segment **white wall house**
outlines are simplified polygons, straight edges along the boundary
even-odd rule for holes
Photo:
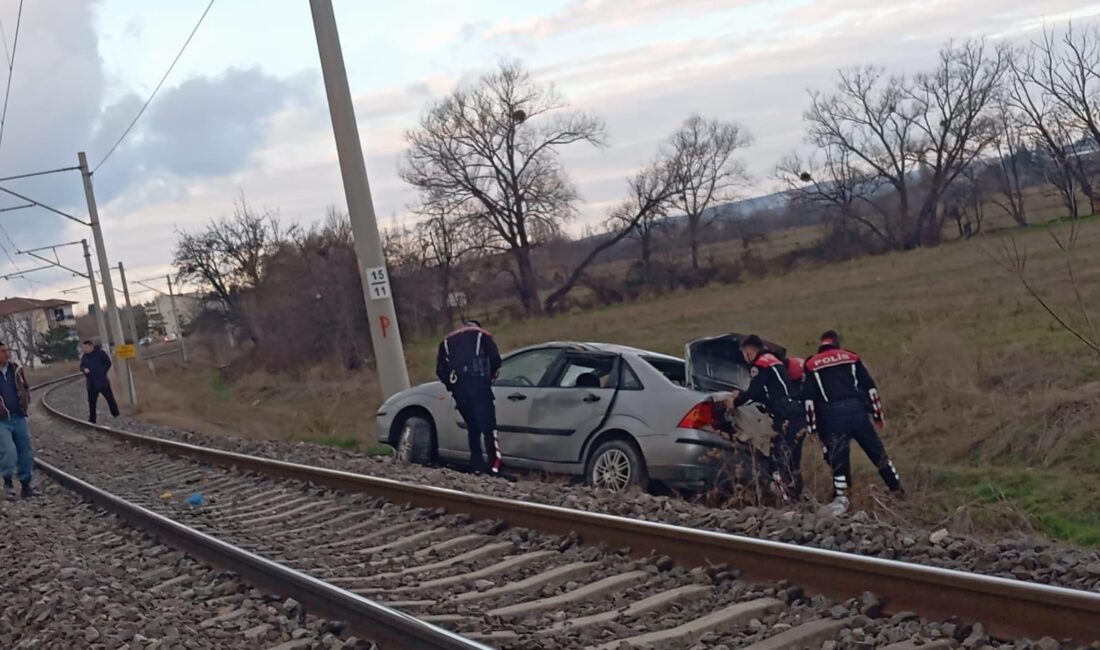
[[[71,338],[76,339],[76,321],[73,311],[74,302],[56,299],[43,300],[16,297],[0,300],[0,340],[7,345],[15,361],[31,368],[39,367],[42,363],[35,353],[36,342],[40,342],[42,336],[50,330],[57,328],[69,329]]]
[[[164,330],[161,334],[181,334],[175,330],[175,323],[180,323],[180,327],[184,327],[202,311],[203,301],[199,296],[185,294],[175,296],[176,307],[179,311],[179,321],[172,309],[172,301],[169,296],[158,294],[154,299],[144,305],[151,324],[159,318],[163,324]]]

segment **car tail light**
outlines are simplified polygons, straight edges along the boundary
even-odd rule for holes
[[[700,403],[695,406],[683,417],[678,426],[680,428],[701,430],[714,429],[714,412],[712,402],[707,401]]]

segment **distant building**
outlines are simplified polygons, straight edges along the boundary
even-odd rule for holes
[[[0,300],[0,341],[4,342],[11,351],[15,361],[32,368],[41,364],[41,360],[35,354],[36,343],[51,329],[64,328],[68,330],[71,338],[76,340],[76,321],[73,311],[74,302],[65,300],[55,299],[43,300],[17,297]]]
[[[158,329],[160,334],[181,334],[175,330],[176,322],[183,328],[202,311],[204,300],[197,295],[185,294],[175,296],[175,302],[179,312],[179,318],[178,322],[172,307],[172,299],[167,295],[158,294],[155,299],[144,305],[148,317],[151,329]]]

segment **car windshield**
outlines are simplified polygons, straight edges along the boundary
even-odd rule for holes
[[[685,362],[675,359],[642,356],[642,359],[651,366],[660,372],[666,379],[679,386],[686,386],[686,377]]]

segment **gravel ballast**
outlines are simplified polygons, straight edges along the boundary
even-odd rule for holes
[[[835,628],[835,648],[868,648],[912,638],[969,642],[968,647],[1025,648],[1062,646],[1052,640],[1040,646],[1023,640],[1010,645],[990,645],[979,626],[924,621],[916,617],[882,617],[874,595],[841,603],[808,594],[790,584],[764,585],[741,582],[736,567],[720,566],[688,571],[660,558],[630,559],[620,550],[574,546],[569,538],[553,538],[518,529],[503,530],[492,522],[474,522],[442,512],[404,508],[360,495],[347,495],[302,484],[224,470],[135,448],[86,430],[37,417],[41,455],[102,486],[217,535],[324,577],[385,575],[411,561],[409,556],[446,538],[424,538],[412,546],[355,557],[356,545],[337,552],[317,550],[318,541],[339,541],[314,531],[305,536],[289,534],[313,513],[330,512],[338,531],[359,521],[357,513],[369,513],[380,526],[409,519],[415,526],[401,535],[444,528],[458,536],[496,536],[493,542],[508,541],[517,553],[557,547],[562,557],[507,575],[512,582],[561,562],[592,562],[585,574],[512,596],[490,594],[471,602],[462,597],[469,587],[456,585],[410,598],[421,603],[409,612],[458,617],[450,626],[463,633],[512,632],[515,637],[496,645],[507,648],[582,648],[691,622],[716,610],[763,598],[781,606],[731,630],[702,634],[687,648],[743,647],[819,621]],[[294,445],[289,448],[339,459],[339,464],[270,453],[271,443],[260,443],[268,452],[243,447],[255,443],[168,432],[188,442],[409,480],[409,476],[439,478],[428,483],[522,498],[525,492],[546,495],[549,487],[563,494],[556,504],[605,511],[612,501],[635,508],[653,507],[658,519],[683,524],[685,515],[713,512],[727,518],[744,513],[713,510],[669,498],[610,495],[581,488],[525,481],[515,484],[479,479],[454,471],[404,466],[309,445]],[[652,620],[626,618],[580,630],[549,634],[547,630],[569,618],[594,615],[660,592],[691,584],[706,586],[708,595],[668,607]],[[560,599],[585,585],[630,573],[637,578],[620,592],[515,616],[491,612],[538,599]],[[799,529],[798,517],[812,517],[811,513],[791,513],[777,538],[801,543],[822,531]],[[827,520],[834,535],[852,535],[862,527],[883,526],[858,515],[842,521]],[[190,510],[179,502],[193,486],[209,485],[210,506]],[[373,588],[415,587],[416,579],[394,577],[366,582]],[[284,517],[263,505],[271,492],[282,492]],[[243,605],[224,612],[228,624],[245,615]],[[241,510],[242,490],[257,494],[255,504]],[[426,554],[433,560],[461,553],[465,547],[456,546],[447,553]],[[341,641],[329,633],[317,647],[337,647]],[[767,509],[751,509],[748,516],[767,521]],[[500,586],[495,578],[475,587],[480,592]],[[450,568],[423,577],[452,575],[457,569]],[[125,428],[142,428],[142,423],[127,419]],[[234,489],[220,494],[215,485],[234,485]],[[383,602],[407,597],[382,593]],[[488,558],[463,569],[483,566]],[[725,526],[726,519],[710,519]],[[613,513],[639,516],[630,511]]]
[[[329,623],[305,614],[299,606],[250,588],[231,574],[208,568],[180,552],[163,545],[91,505],[41,475],[36,480],[37,496],[30,499],[6,499],[0,496],[0,520],[5,524],[0,540],[0,648],[18,650],[34,648],[149,649],[267,648],[298,640],[301,650],[344,648],[349,650],[371,648],[372,644],[355,639],[338,639],[325,630]]]
[[[110,424],[128,431],[236,452],[412,482],[615,515],[743,535],[827,549],[1100,592],[1100,552],[1021,537],[994,541],[884,523],[861,511],[839,518],[819,515],[814,507],[783,509],[752,507],[733,510],[711,508],[674,497],[632,493],[629,498],[585,486],[524,480],[514,483],[488,480],[451,469],[404,465],[388,457],[374,457],[319,445],[210,435],[153,425],[132,417],[122,417]],[[86,407],[82,386],[75,384],[55,390],[49,402],[64,412],[80,415]]]

